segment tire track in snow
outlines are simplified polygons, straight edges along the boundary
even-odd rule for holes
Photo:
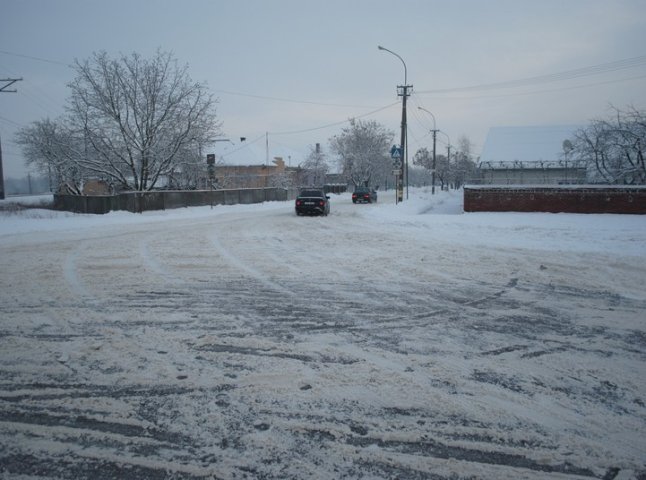
[[[155,258],[149,249],[148,242],[143,240],[139,242],[139,253],[144,265],[144,267],[160,277],[166,282],[175,285],[185,285],[186,281],[176,275],[164,265]]]
[[[74,294],[86,300],[94,299],[94,295],[89,291],[79,274],[79,259],[81,246],[77,246],[66,258],[63,267],[64,278]]]
[[[214,246],[218,254],[232,266],[241,272],[245,275],[250,277],[262,285],[269,290],[277,292],[291,298],[296,298],[295,292],[287,288],[275,281],[269,279],[265,274],[254,268],[240,258],[232,254],[229,250],[224,247],[217,234],[213,233],[210,237],[211,244]]]

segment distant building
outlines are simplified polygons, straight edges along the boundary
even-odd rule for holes
[[[568,143],[574,133],[582,127],[577,125],[561,125],[557,126],[495,127],[490,129],[478,165],[479,183],[497,185],[512,185],[575,184],[586,183],[586,168],[568,158]]]
[[[114,193],[114,190],[110,182],[100,179],[88,179],[83,183],[82,192],[83,195],[97,196],[98,195],[110,195]]]
[[[220,188],[264,188],[280,186],[292,175],[287,171],[284,160],[280,157],[275,157],[271,165],[216,165],[215,170],[215,184]]]

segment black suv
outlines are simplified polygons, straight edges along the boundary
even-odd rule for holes
[[[352,195],[352,199],[353,203],[376,203],[378,198],[377,191],[368,187],[356,187]]]

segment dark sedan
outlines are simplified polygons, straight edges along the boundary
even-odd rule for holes
[[[353,203],[376,203],[378,198],[376,190],[368,187],[356,187],[352,195],[352,199]]]
[[[297,215],[321,215],[325,216],[329,214],[330,208],[329,196],[327,196],[323,190],[308,189],[300,192],[295,201],[295,210]]]

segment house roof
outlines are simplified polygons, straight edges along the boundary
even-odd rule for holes
[[[280,145],[272,144],[271,138],[268,151],[264,141],[248,142],[239,142],[234,144],[229,142],[217,142],[213,150],[217,161],[222,162],[226,165],[250,166],[255,165],[273,165],[274,158],[281,157],[287,166],[292,165],[297,165],[303,161],[303,155],[302,153]]]
[[[585,126],[579,125],[553,125],[550,126],[493,127],[489,130],[480,159],[480,164],[491,164],[503,162],[507,164],[518,162],[528,163],[555,162],[563,158],[563,142],[573,137],[573,133]]]

